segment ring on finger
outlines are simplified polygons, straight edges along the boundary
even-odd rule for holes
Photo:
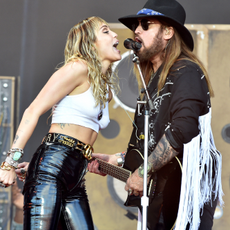
[[[134,191],[133,193],[136,197],[137,195],[138,197],[139,193],[138,191]]]
[[[21,168],[20,171],[23,176],[26,172],[25,169]]]
[[[7,186],[1,182],[0,181],[0,186],[4,188],[8,187]]]
[[[134,192],[133,191],[132,189],[128,189],[128,195],[130,195]]]

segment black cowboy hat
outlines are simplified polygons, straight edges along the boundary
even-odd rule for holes
[[[144,6],[142,10],[141,10],[135,15],[131,15],[119,18],[118,20],[130,29],[132,30],[132,26],[134,22],[135,21],[141,18],[151,17],[158,18],[176,29],[187,46],[192,50],[193,50],[194,46],[194,44],[192,36],[188,29],[184,26],[186,15],[184,8],[176,1],[174,0],[148,0]]]

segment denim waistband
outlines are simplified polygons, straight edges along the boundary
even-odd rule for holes
[[[90,145],[82,142],[77,139],[70,136],[58,133],[49,133],[43,138],[42,143],[59,143],[73,149],[81,150],[84,156],[87,160],[91,160],[92,158],[93,147]]]

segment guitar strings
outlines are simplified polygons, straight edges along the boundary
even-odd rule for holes
[[[103,166],[103,168],[99,169],[104,173],[105,173],[109,175],[113,173],[113,174],[116,173],[116,176],[112,175],[110,176],[112,176],[123,181],[124,183],[127,180],[130,175],[130,172],[124,169],[114,165],[109,165],[109,163],[97,159],[99,163],[100,166]]]

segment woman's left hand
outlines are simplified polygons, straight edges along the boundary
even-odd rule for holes
[[[94,159],[90,162],[88,164],[88,168],[89,172],[97,174],[104,176],[107,174],[105,174],[101,172],[100,172],[99,168],[99,164],[96,158],[100,159],[114,165],[118,165],[117,160],[117,158],[120,158],[114,154],[114,155],[103,154],[97,153],[93,153],[92,156]]]
[[[106,174],[105,174],[101,172],[100,172],[99,168],[99,164],[97,160],[95,159],[91,161],[88,163],[88,170],[89,172],[97,174],[102,176],[106,176]]]
[[[26,174],[28,169],[29,163],[30,162],[22,162],[24,163],[19,163],[17,169],[15,170],[16,174],[19,179],[19,180],[24,182],[25,180]]]

